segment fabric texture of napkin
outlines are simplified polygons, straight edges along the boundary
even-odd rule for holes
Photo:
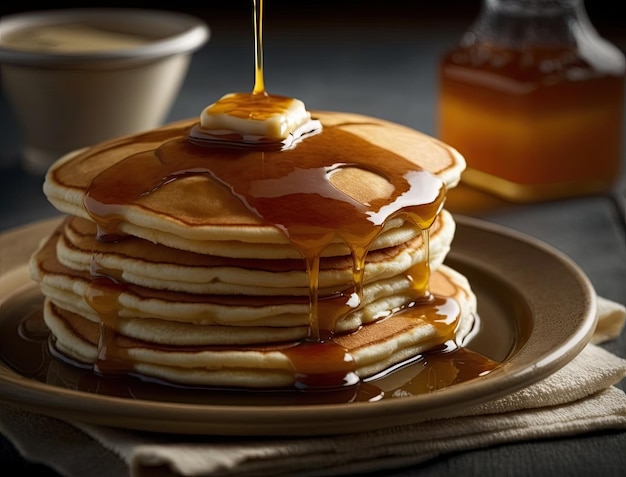
[[[99,475],[105,477],[215,476],[296,475],[300,476],[353,475],[420,463],[448,453],[481,448],[504,443],[575,435],[609,429],[626,429],[626,394],[614,385],[626,377],[626,361],[596,345],[620,335],[626,319],[626,308],[620,304],[598,297],[598,326],[592,342],[575,358],[563,368],[542,381],[502,398],[463,410],[459,414],[443,419],[355,434],[300,438],[245,438],[169,435],[129,431],[77,423],[70,423],[0,405],[0,429],[27,459],[46,464],[65,476]]]

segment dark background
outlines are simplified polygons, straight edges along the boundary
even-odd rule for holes
[[[337,26],[361,23],[390,24],[403,23],[471,21],[481,7],[481,0],[442,0],[430,1],[408,0],[318,0],[305,2],[264,0],[265,24],[268,27],[288,21],[295,22],[308,26],[332,25]],[[252,14],[253,0],[206,0],[202,2],[174,2],[158,5],[159,9],[184,11],[201,16],[207,20],[231,21],[236,23],[249,21]],[[586,0],[585,6],[591,20],[600,31],[608,36],[616,36],[626,31],[626,18],[621,12],[621,2],[612,0]],[[5,2],[0,8],[0,15],[22,11],[43,9],[40,2],[20,1],[22,2]],[[130,7],[157,8],[154,2],[130,1],[126,2],[89,2],[88,7]],[[68,2],[46,2],[45,9],[50,9],[88,6],[83,2]]]

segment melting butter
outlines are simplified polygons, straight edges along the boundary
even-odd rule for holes
[[[227,132],[235,132],[245,136],[254,136],[277,142],[282,141],[293,135],[311,122],[311,116],[302,101],[294,98],[264,93],[228,93],[202,111],[200,119],[200,126],[202,130],[214,133]]]
[[[66,53],[93,52],[115,50],[137,47],[146,44],[150,39],[141,36],[105,30],[87,25],[77,24],[41,26],[34,28],[27,28],[6,37],[1,41],[5,47],[27,51]]]

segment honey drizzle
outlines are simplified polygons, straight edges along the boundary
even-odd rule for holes
[[[253,94],[257,94],[268,95],[265,89],[263,59],[263,38],[262,34],[263,20],[263,0],[253,0],[254,6],[254,20],[255,42],[255,78]]]
[[[120,373],[132,369],[132,360],[124,349],[115,343],[119,306],[119,296],[125,289],[124,284],[105,276],[96,276],[89,284],[84,294],[86,302],[97,312],[100,320],[99,327],[98,356],[94,366],[95,371],[103,374],[112,373]]]

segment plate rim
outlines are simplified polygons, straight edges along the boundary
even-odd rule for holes
[[[596,298],[594,289],[588,277],[572,259],[554,247],[532,236],[483,219],[454,214],[457,227],[455,241],[459,242],[464,230],[488,234],[498,240],[521,244],[555,261],[583,291],[579,297],[582,305],[575,326],[550,352],[537,357],[531,366],[519,370],[512,376],[506,376],[507,367],[522,353],[526,353],[524,346],[498,369],[486,376],[430,394],[378,401],[341,404],[324,404],[269,406],[232,405],[165,402],[101,395],[53,386],[21,376],[0,362],[0,400],[31,411],[63,419],[98,425],[112,425],[128,429],[189,434],[205,434],[238,436],[267,435],[277,436],[296,435],[323,435],[374,430],[391,427],[391,416],[400,416],[400,423],[414,423],[430,419],[453,416],[459,412],[459,402],[461,398],[465,408],[504,396],[543,379],[567,364],[590,342],[596,323]],[[37,243],[62,220],[63,216],[31,223],[0,233],[0,259],[5,254],[2,245],[8,243],[9,247],[18,248],[21,240],[28,238],[31,250],[20,249],[21,256],[10,258],[15,264],[4,269],[0,260],[0,282],[11,274],[23,274],[24,286],[33,285],[25,269],[24,259],[34,251],[35,238]],[[0,286],[0,305],[17,291],[5,293]],[[449,256],[454,259],[456,252],[454,241]],[[531,347],[535,338],[529,337]]]

